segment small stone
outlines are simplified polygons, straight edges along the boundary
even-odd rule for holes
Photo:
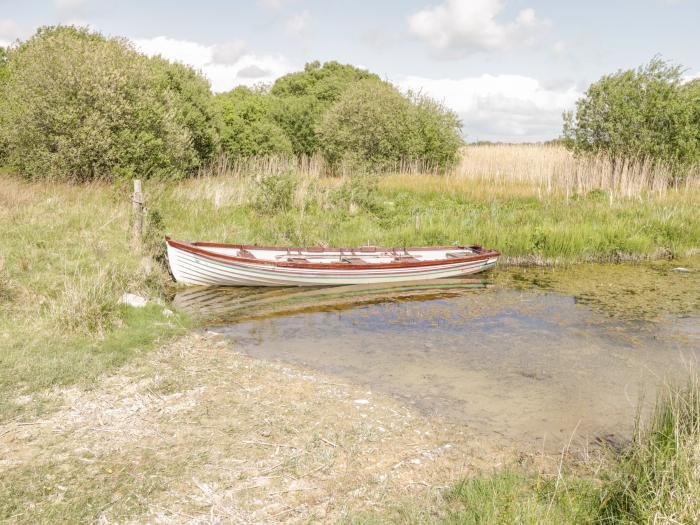
[[[360,405],[366,405],[370,403],[370,401],[366,399],[358,399],[354,400],[354,403]]]
[[[690,269],[683,267],[677,267],[672,269],[674,271],[682,273],[690,273],[691,271]]]
[[[411,460],[411,464],[412,463],[416,465],[420,465],[421,464],[421,460],[417,458],[415,458]]]
[[[148,300],[145,298],[134,294],[128,293],[124,293],[119,300],[119,304],[125,304],[132,307],[137,308],[142,308],[147,304]]]

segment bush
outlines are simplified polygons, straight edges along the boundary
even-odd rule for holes
[[[70,27],[41,28],[32,38],[9,52],[8,75],[0,108],[0,134],[7,145],[8,162],[29,178],[55,177],[60,179],[89,180],[98,178],[167,176],[178,177],[189,173],[214,152],[216,140],[207,101],[209,91],[207,82],[186,67],[169,64],[160,59],[151,60],[135,52],[126,40],[114,38],[109,39],[87,30]]]
[[[269,94],[261,90],[254,91],[246,87],[238,87],[228,92],[218,95],[215,98],[223,124],[223,128],[221,138],[223,151],[234,157],[244,157],[283,154],[293,154],[292,144],[282,128],[273,120],[272,115],[276,102]]]
[[[567,144],[577,152],[605,154],[612,158],[636,158],[643,161],[656,160],[679,166],[687,166],[700,161],[700,113],[697,108],[700,101],[700,90],[696,83],[682,84],[682,68],[654,58],[650,63],[635,70],[621,71],[612,75],[605,76],[590,86],[584,97],[577,102],[575,113],[565,114],[564,133]]]
[[[9,76],[8,63],[8,52],[4,47],[0,46],[0,102],[5,98],[4,87]],[[0,166],[4,165],[7,152],[7,148],[2,133],[0,133]]]
[[[282,102],[273,116],[291,140],[295,154],[312,155],[319,150],[319,145],[316,128],[326,110],[354,83],[366,79],[380,80],[378,76],[365,70],[353,66],[332,61],[322,64],[317,61],[306,64],[303,71],[292,73],[278,79],[271,88],[271,94]]]
[[[335,166],[347,159],[360,160],[373,169],[388,169],[403,161],[413,161],[417,160],[444,168],[456,161],[459,147],[463,143],[457,131],[460,123],[456,115],[428,98],[414,95],[404,96],[391,84],[374,80],[363,80],[355,84],[327,111],[317,129],[320,145],[328,161]]]

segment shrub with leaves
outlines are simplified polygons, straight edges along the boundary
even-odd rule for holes
[[[222,94],[217,95],[215,99],[223,126],[221,138],[223,151],[233,157],[245,157],[284,154],[292,154],[293,150],[291,141],[280,126],[275,121],[272,117],[277,101],[262,89],[252,90],[246,87],[242,86]]]
[[[634,70],[628,70],[605,76],[590,86],[583,97],[577,102],[575,113],[565,114],[564,135],[567,144],[577,152],[608,155],[612,158],[634,158],[640,160],[658,160],[678,166],[688,166],[700,161],[700,84],[692,83],[684,84],[682,80],[682,68],[659,59],[654,59],[646,65]]]
[[[459,148],[463,143],[458,131],[460,122],[455,114],[428,98],[412,94],[405,96],[390,83],[369,79],[354,83],[325,114],[317,129],[320,145],[326,157],[333,166],[350,158],[354,162],[362,161],[371,169],[388,169],[406,161],[418,161],[446,168],[457,160]]]
[[[176,177],[189,173],[214,152],[216,139],[213,134],[212,118],[207,108],[208,84],[201,77],[184,67],[151,60],[136,52],[128,41],[116,38],[107,38],[87,30],[70,27],[41,28],[31,39],[10,50],[0,109],[0,141],[7,145],[7,162],[29,178],[51,177],[81,181],[100,178],[165,176]]]
[[[357,208],[371,211],[376,207],[378,186],[379,181],[377,176],[373,174],[362,173],[358,175],[345,177],[341,184],[334,189],[331,194],[331,200],[336,205],[346,207],[350,210]]]
[[[331,61],[321,64],[318,60],[306,64],[304,70],[286,75],[276,80],[269,93],[279,101],[273,113],[276,121],[286,133],[290,140],[295,154],[312,155],[320,149],[316,128],[328,108],[339,99],[346,90],[357,82],[365,79],[380,80],[377,75],[351,65]]]

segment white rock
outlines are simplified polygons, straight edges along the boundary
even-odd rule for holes
[[[172,310],[165,308],[167,309],[163,309],[162,314],[162,315],[166,317],[170,317],[174,316],[174,312]]]
[[[124,293],[121,297],[119,301],[120,304],[125,304],[137,308],[142,308],[147,304],[148,300],[145,298],[134,294],[128,293]]]
[[[689,273],[692,271],[687,268],[683,267],[677,267],[673,269],[674,271],[684,273]]]
[[[370,403],[370,401],[366,399],[358,399],[354,400],[354,403],[360,405],[366,405]]]

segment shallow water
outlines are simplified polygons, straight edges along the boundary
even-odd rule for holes
[[[177,295],[174,302],[228,336],[237,349],[259,358],[274,359],[319,369],[403,398],[430,414],[465,424],[483,436],[556,449],[570,440],[616,442],[629,435],[642,396],[648,407],[658,387],[666,381],[684,380],[700,352],[700,259],[679,263],[662,262],[632,265],[590,265],[551,269],[498,269],[483,280],[447,280],[397,287],[347,287],[312,289],[189,289]],[[681,265],[687,271],[673,270]]]

